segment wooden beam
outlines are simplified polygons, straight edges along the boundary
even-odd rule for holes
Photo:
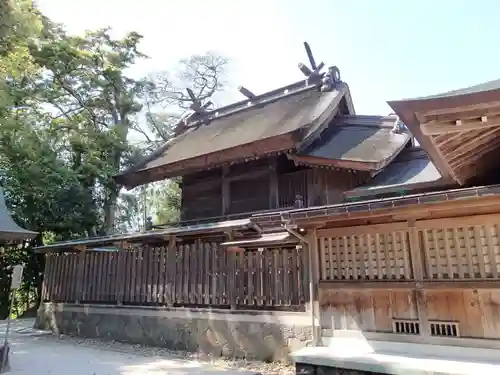
[[[222,196],[221,198],[222,210],[221,208],[222,215],[225,215],[229,213],[230,205],[230,182],[226,177],[228,173],[229,168],[227,166],[223,166],[222,169],[222,180],[221,184],[222,184],[221,192]]]
[[[400,118],[408,127],[411,133],[419,143],[427,152],[430,158],[444,179],[450,177],[454,178],[448,165],[436,145],[431,138],[423,134],[421,129],[420,124],[425,122],[425,113],[415,112],[412,110],[404,109],[405,112],[400,113]]]
[[[297,166],[301,164],[311,166],[323,166],[333,168],[346,169],[350,169],[358,171],[367,171],[378,170],[386,166],[389,163],[385,161],[380,163],[372,162],[353,161],[321,158],[309,156],[290,155],[289,158],[294,161]],[[390,161],[389,159],[386,160]]]
[[[314,225],[323,226],[333,222],[341,222],[346,220],[363,219],[370,219],[384,217],[392,218],[396,215],[405,215],[404,220],[408,220],[411,218],[417,218],[423,215],[429,216],[429,213],[436,215],[451,215],[459,209],[464,212],[464,216],[468,214],[473,214],[479,210],[485,209],[489,209],[500,212],[500,196],[495,194],[478,198],[472,197],[469,199],[424,203],[394,208],[387,208],[371,211],[349,212],[329,217],[316,217],[299,219],[295,219],[299,225]]]
[[[463,119],[468,119],[477,118],[483,116],[493,116],[500,115],[500,102],[495,102],[491,103],[486,103],[480,106],[476,105],[462,108],[447,109],[439,113],[433,112],[435,113],[430,112],[425,114],[425,122],[429,122],[433,121],[442,122],[454,121],[458,118]]]
[[[439,162],[444,164],[444,165],[446,169],[446,173],[442,172],[444,171],[439,170],[441,174],[443,177],[448,176],[449,176],[454,180],[460,185],[463,185],[463,181],[459,180],[452,169],[447,162],[445,157],[442,151],[437,145],[434,137],[429,136],[425,138],[430,141],[430,142],[433,148],[434,153],[434,157],[435,157],[439,158]],[[433,157],[432,161],[436,164],[436,161]]]
[[[460,158],[456,158],[449,162],[451,168],[455,170],[458,169],[464,165],[470,164],[474,163],[482,157],[490,152],[496,150],[500,145],[500,139],[497,139],[491,142],[484,144],[480,145],[476,145],[476,148],[472,151],[470,155],[463,156]]]
[[[481,290],[500,289],[500,280],[479,280],[475,279],[467,280],[456,280],[436,281],[425,281],[421,282],[413,281],[398,281],[400,280],[389,281],[320,281],[318,286],[322,289],[355,290],[414,290],[418,291],[433,290],[457,290],[466,289]]]
[[[389,233],[408,230],[409,228],[424,229],[441,229],[472,225],[496,224],[500,222],[500,213],[495,214],[477,215],[436,219],[429,219],[395,223],[364,225],[340,228],[318,229],[316,233],[318,237],[358,236],[365,234],[377,234]]]
[[[457,227],[480,225],[491,224],[496,224],[500,222],[500,213],[494,213],[496,214],[477,215],[449,218],[434,219],[424,220],[419,220],[414,223],[415,227],[419,229],[441,229]]]
[[[474,143],[480,141],[491,136],[500,130],[496,128],[493,128],[488,131],[482,134],[478,137],[474,139],[474,142],[467,142],[455,148],[454,151],[447,153],[446,157],[449,162],[451,162],[456,158],[469,152],[473,151],[477,147],[477,143]],[[441,148],[444,142],[437,145]],[[451,138],[455,139],[455,135]]]
[[[389,233],[408,229],[408,222],[398,222],[396,223],[378,224],[370,225],[366,225],[356,226],[337,228],[321,229],[317,230],[317,237],[331,237],[356,235]]]
[[[421,124],[421,129],[423,134],[428,136],[433,135],[447,134],[451,133],[462,132],[473,130],[483,129],[495,127],[500,127],[500,116],[488,117],[483,116],[475,119],[462,120],[458,119],[453,123],[441,123],[433,121]]]
[[[442,148],[448,143],[453,141],[462,136],[462,134],[458,132],[453,135],[447,134],[443,134],[435,136],[433,140],[437,147]]]
[[[424,279],[424,258],[422,254],[420,243],[418,230],[415,225],[415,221],[408,221],[409,233],[408,232],[409,240],[409,244],[411,261],[413,276],[417,283],[422,283]],[[423,291],[414,290],[412,293],[416,304],[419,322],[421,328],[420,331],[422,335],[427,336],[429,335],[429,322],[425,294]]]
[[[270,182],[269,195],[269,208],[278,208],[279,202],[279,190],[277,170],[277,159],[273,157],[270,161],[270,165],[269,169],[270,175],[269,184]]]

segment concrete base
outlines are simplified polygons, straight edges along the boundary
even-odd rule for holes
[[[209,353],[213,355],[245,358],[266,361],[289,361],[290,352],[304,347],[307,341],[311,340],[310,315],[305,313],[248,311],[238,312],[219,310],[172,308],[121,307],[113,306],[92,306],[44,303],[40,307],[36,321],[36,328],[49,329],[57,333],[70,334],[92,338],[99,338],[141,344],[164,347],[174,350]]]
[[[484,349],[418,344],[374,341],[352,338],[330,338],[324,343],[328,346],[305,348],[291,354],[303,374],[337,374],[344,373],[360,375],[368,373],[402,375],[466,375],[489,374],[500,374],[500,350],[492,349]],[[351,372],[339,372],[346,368]]]

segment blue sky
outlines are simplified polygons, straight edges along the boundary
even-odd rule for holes
[[[308,62],[302,43],[309,41],[317,61],[324,61],[326,65],[338,65],[342,79],[349,84],[357,114],[386,114],[391,111],[385,102],[389,100],[428,95],[500,78],[500,24],[498,20],[500,2],[492,0],[319,0],[312,1],[284,0],[177,0],[38,0],[38,4],[47,15],[56,21],[65,23],[73,33],[110,25],[118,35],[134,30],[144,35],[142,50],[152,58],[134,68],[133,74],[140,75],[171,68],[180,58],[210,50],[224,54],[232,60],[225,102],[243,98],[234,88],[241,83],[257,94],[303,78],[297,67],[298,62]]]

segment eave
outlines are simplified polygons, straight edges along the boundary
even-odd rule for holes
[[[253,215],[251,219],[255,224],[263,228],[280,226],[284,221],[297,224],[304,228],[322,228],[337,224],[342,227],[349,226],[356,222],[391,222],[471,215],[497,213],[500,208],[500,185],[493,185],[473,188],[464,188],[400,196],[396,197],[373,199],[356,202],[348,202],[339,204],[316,207],[269,212]]]
[[[131,173],[125,173],[115,176],[115,181],[129,189],[152,182],[183,175],[188,173],[220,167],[226,165],[250,161],[264,157],[278,155],[290,152],[295,148],[296,142],[296,135],[293,133],[283,135],[261,140],[253,143],[239,146],[226,150],[189,159],[166,165],[161,165],[157,167],[145,170],[141,170]]]
[[[450,177],[462,185],[472,178],[485,173],[493,166],[497,164],[497,160],[500,155],[500,88],[487,91],[456,93],[419,99],[387,102],[408,127],[420,144],[427,152],[433,162],[444,177]]]
[[[341,169],[349,170],[354,172],[356,171],[360,171],[371,172],[373,176],[377,170],[378,171],[388,164],[389,161],[383,163],[365,162],[361,161],[339,160],[328,159],[309,156],[297,155],[289,155],[289,158],[293,160],[296,165],[301,165],[313,167],[325,167],[336,170]]]

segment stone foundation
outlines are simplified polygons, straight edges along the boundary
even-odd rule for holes
[[[58,333],[120,341],[129,343],[165,347],[169,349],[208,353],[213,355],[246,358],[267,361],[273,360],[288,361],[290,352],[302,348],[312,337],[310,315],[306,313],[247,311],[241,312],[218,310],[177,308],[158,308],[78,305],[45,303],[40,306],[36,321],[36,327],[40,329],[48,329]]]

